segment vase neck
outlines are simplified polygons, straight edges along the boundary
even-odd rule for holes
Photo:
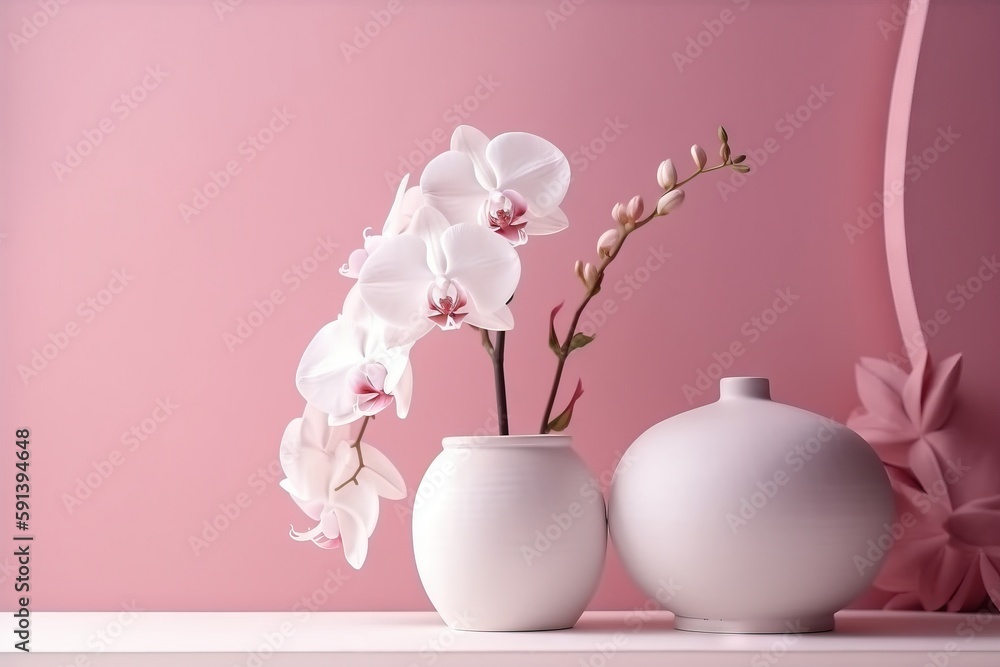
[[[569,447],[571,443],[571,437],[566,435],[546,434],[542,435],[535,434],[531,435],[487,436],[465,436],[447,437],[443,439],[442,444],[444,448],[464,447],[475,448],[487,448],[529,449],[560,447]]]
[[[769,400],[771,398],[768,378],[760,377],[727,377],[720,380],[720,400],[732,398],[753,398]]]

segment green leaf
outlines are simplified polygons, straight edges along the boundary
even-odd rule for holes
[[[563,355],[562,347],[559,342],[558,337],[555,331],[554,324],[556,316],[563,306],[565,302],[560,302],[551,312],[550,319],[549,342],[549,347],[558,357],[562,357]]]
[[[547,424],[549,431],[561,432],[568,427],[572,418],[574,405],[583,393],[582,381],[578,380],[577,386],[565,410]]]
[[[595,336],[589,336],[582,333],[578,333],[573,336],[569,347],[569,351],[581,348],[589,344],[594,340]]]

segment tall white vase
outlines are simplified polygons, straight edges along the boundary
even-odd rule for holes
[[[770,400],[769,383],[766,378],[723,378],[718,402],[670,418],[646,430],[628,450],[613,479],[608,503],[611,538],[631,576],[644,591],[674,613],[677,629],[716,632],[807,632],[833,629],[833,615],[869,587],[885,555],[876,546],[892,536],[893,496],[885,470],[871,446],[847,427],[809,412]]]
[[[413,546],[419,577],[432,603],[448,626],[463,630],[508,631],[567,629],[577,622],[597,587],[606,554],[607,530],[605,501],[599,485],[575,451],[567,435],[533,435],[529,436],[457,437],[443,439],[443,450],[432,462],[417,490],[413,514]]]

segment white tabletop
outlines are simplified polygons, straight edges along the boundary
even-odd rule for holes
[[[432,612],[118,612],[37,612],[31,614],[31,657],[15,650],[11,613],[3,614],[2,665],[49,665],[85,667],[105,665],[249,667],[307,665],[398,665],[407,667],[464,665],[629,667],[635,665],[807,667],[1000,667],[1000,616],[906,612],[846,611],[837,615],[835,632],[807,635],[721,635],[675,631],[669,612],[588,612],[573,630],[525,633],[484,633],[452,631]]]

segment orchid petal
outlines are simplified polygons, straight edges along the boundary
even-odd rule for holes
[[[404,368],[398,382],[394,384],[391,390],[395,400],[397,415],[401,420],[407,417],[412,397],[412,388],[413,382],[412,367],[408,362]]]
[[[298,541],[311,541],[321,548],[328,549],[338,548],[341,543],[340,537],[330,538],[325,535],[322,530],[321,525],[318,525],[309,531],[302,533],[295,531],[293,526],[290,530],[289,534],[292,539]]]
[[[355,249],[349,256],[347,263],[343,265],[339,271],[343,276],[356,279],[357,278],[361,268],[369,255],[366,249]]]
[[[365,238],[364,249],[368,256],[370,256],[376,252],[386,237],[379,235],[372,235]],[[360,274],[360,267],[359,272]]]
[[[307,502],[319,498],[324,498],[329,481],[329,461],[332,454],[323,447],[327,441],[328,428],[326,415],[307,403],[305,416],[291,421],[286,428],[282,438],[279,450],[279,462],[291,488],[289,492]]]
[[[319,527],[324,535],[329,538],[334,538],[340,536],[340,524],[335,511],[326,511],[321,515]]]
[[[379,514],[379,504],[378,495],[373,487],[362,481],[360,472],[357,483],[351,482],[339,490],[332,493],[331,500],[331,505],[335,511],[338,524],[343,532],[343,525],[347,523],[344,517],[352,515],[359,520],[363,528],[365,537],[370,537],[374,532]]]
[[[343,307],[341,317],[363,325],[368,331],[370,335],[366,338],[367,348],[364,352],[367,357],[373,350],[378,350],[382,348],[391,349],[411,344],[433,328],[422,318],[416,319],[408,325],[402,327],[389,324],[374,316],[370,309],[362,298],[359,286],[355,284],[347,294]]]
[[[378,355],[376,360],[386,369],[386,375],[383,384],[384,389],[388,394],[393,394],[395,389],[406,370],[410,366],[408,354],[410,348],[397,348]]]
[[[493,139],[486,148],[486,156],[496,175],[497,190],[511,189],[517,191],[528,203],[529,212],[537,216],[544,216],[560,205],[568,189],[570,178],[570,166],[565,156],[556,146],[541,137],[521,132],[513,132],[500,135]]]
[[[286,478],[279,482],[279,486],[286,491],[298,507],[310,518],[318,521],[325,506],[326,498],[320,498],[307,500],[299,496],[296,490],[292,485],[290,480]]]
[[[517,286],[520,276],[520,262],[516,251],[501,237],[486,228],[472,225],[456,225],[446,230],[441,240],[442,248],[447,261],[447,274],[449,278],[456,280],[467,290],[473,301],[476,309],[482,312],[494,312],[509,301]]]
[[[359,286],[355,283],[348,292],[345,298],[341,313],[341,317],[366,327],[370,329],[374,319],[370,310],[362,298]]]
[[[313,528],[305,532],[295,531],[293,526],[290,530],[290,536],[297,541],[312,541],[317,535],[321,534],[322,530],[320,525],[318,525]]]
[[[479,211],[486,200],[487,192],[478,181],[472,159],[465,154],[457,151],[447,151],[432,159],[425,167],[420,180],[421,191],[427,204],[439,210],[452,225],[477,223]]]
[[[296,374],[296,386],[306,401],[330,416],[330,424],[340,424],[352,421],[358,417],[354,412],[354,396],[343,390],[348,372],[363,360],[364,328],[360,325],[345,319],[339,319],[324,326],[307,346]]]
[[[390,349],[412,347],[412,344],[434,329],[434,325],[428,318],[421,316],[415,316],[411,322],[406,326],[386,326],[384,330],[385,342],[386,347]]]
[[[425,307],[427,286],[434,280],[434,275],[427,264],[427,248],[423,240],[415,236],[401,235],[387,240],[378,253],[369,258],[362,269],[358,282],[362,298],[372,311],[375,316],[393,325],[410,329]]]
[[[512,313],[508,306],[504,305],[499,309],[491,313],[486,313],[477,310],[468,314],[465,321],[471,325],[483,329],[495,331],[507,331],[514,328],[514,322]]]
[[[350,565],[355,569],[360,569],[366,559],[368,551],[368,538],[374,529],[378,516],[378,498],[374,490],[352,483],[333,494],[333,502],[336,510],[345,557]]]
[[[547,214],[543,216],[530,216],[524,227],[524,231],[529,235],[535,236],[552,234],[565,230],[569,225],[568,219],[564,212],[557,206]]]
[[[446,262],[441,245],[441,240],[444,234],[451,225],[441,212],[430,206],[423,206],[414,214],[410,229],[411,234],[423,240],[426,246],[427,264],[431,271],[437,275],[444,275]]]
[[[496,188],[496,177],[492,168],[486,158],[486,149],[490,140],[485,134],[476,128],[466,125],[457,126],[452,135],[450,145],[451,150],[460,152],[468,156],[473,163],[477,180],[483,188],[488,190]]]
[[[405,482],[402,476],[388,458],[379,450],[366,443],[362,444],[365,467],[358,477],[363,479],[365,484],[369,484],[379,496],[392,500],[404,499],[407,494]]]
[[[396,219],[392,230],[397,234],[406,233],[412,220],[415,211],[425,204],[423,196],[420,191],[419,185],[408,188],[404,195],[399,209],[396,214]]]
[[[399,219],[402,208],[403,201],[409,179],[409,172],[403,176],[398,186],[394,200],[383,227],[382,237],[397,235],[400,231]]]
[[[350,478],[356,468],[357,462],[355,451],[352,446],[356,440],[356,436],[333,444],[334,452],[330,465],[330,482],[326,491],[327,500],[334,489],[346,480]]]

